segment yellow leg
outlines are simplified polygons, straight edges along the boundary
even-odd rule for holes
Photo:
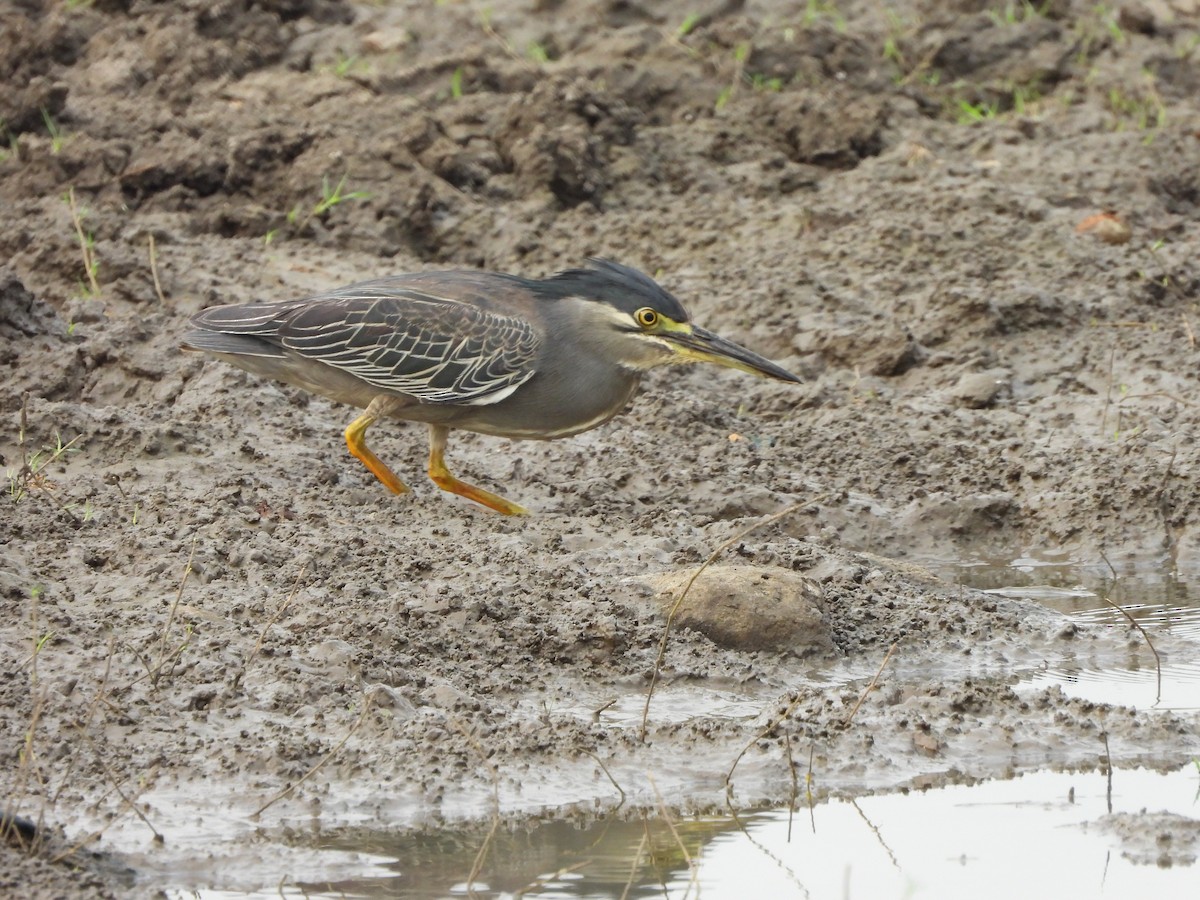
[[[428,472],[430,478],[440,489],[460,495],[505,515],[525,515],[529,512],[522,507],[488,491],[460,480],[449,471],[445,464],[444,455],[449,430],[446,426],[430,425],[430,454]]]
[[[406,493],[409,489],[366,445],[365,438],[366,430],[380,418],[387,414],[397,402],[392,398],[381,396],[375,398],[369,405],[366,410],[347,427],[344,433],[349,452],[358,459],[391,491],[396,494]]]

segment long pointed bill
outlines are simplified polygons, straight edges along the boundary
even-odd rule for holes
[[[705,362],[733,368],[757,375],[800,384],[802,379],[755,353],[702,328],[691,325],[690,331],[672,331],[660,335],[672,344],[679,356],[688,361]]]

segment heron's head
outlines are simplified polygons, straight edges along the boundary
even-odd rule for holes
[[[618,365],[639,371],[670,364],[704,362],[737,369],[760,376],[798,383],[800,378],[754,352],[694,324],[680,302],[651,278],[636,270],[607,260],[591,259],[588,268],[572,269],[532,284],[541,296],[576,299],[585,302],[574,305],[572,315],[587,318],[586,328],[599,339]]]

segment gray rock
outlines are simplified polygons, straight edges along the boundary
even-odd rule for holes
[[[956,385],[951,391],[951,396],[956,403],[969,408],[978,409],[992,406],[1001,398],[1011,395],[1011,387],[1009,373],[1003,370],[990,370],[982,372],[971,372],[963,374]]]
[[[831,653],[834,648],[820,584],[788,569],[756,566],[711,566],[702,573],[691,586],[676,616],[675,625],[692,629],[705,635],[720,646],[738,650],[781,652],[802,656]],[[650,580],[656,590],[655,600],[666,615],[678,599],[695,570],[656,576]]]

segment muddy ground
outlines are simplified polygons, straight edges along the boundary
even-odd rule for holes
[[[1098,6],[1089,0],[1052,0],[1039,10],[998,1],[629,3],[614,0],[444,2],[25,0],[0,7],[0,451],[8,476],[0,503],[3,803],[42,825],[50,849],[31,858],[5,847],[3,880],[26,895],[124,896],[127,876],[180,865],[179,821],[238,821],[329,759],[256,822],[268,837],[295,818],[399,830],[490,816],[494,787],[511,822],[555,806],[584,817],[617,802],[602,763],[637,808],[656,804],[646,772],[675,809],[720,806],[730,765],[737,803],[785,802],[792,787],[787,748],[812,748],[818,792],[833,794],[1001,775],[1042,766],[1095,766],[1108,745],[1118,765],[1175,766],[1200,751],[1197,716],[1112,709],[1046,691],[1014,691],[1017,674],[1050,661],[1100,665],[1136,652],[1137,635],[1081,628],[1039,607],[939,583],[916,564],[1058,552],[1081,562],[1200,571],[1197,380],[1200,280],[1200,13],[1194,0]],[[456,434],[449,455],[457,471],[530,507],[533,516],[509,520],[438,491],[423,477],[426,437],[420,426],[377,426],[372,445],[415,490],[394,498],[346,453],[341,434],[353,411],[178,350],[188,315],[215,303],[292,298],[361,278],[426,268],[481,267],[540,277],[592,256],[611,257],[655,274],[706,325],[803,375],[801,387],[697,368],[654,372],[625,416],[577,438],[540,444]],[[671,633],[644,742],[637,723],[665,626],[655,580],[692,569],[726,540],[792,504],[794,512],[743,537],[720,560],[749,604],[767,581],[821,594],[811,643],[696,623]],[[193,883],[241,864],[225,847]],[[82,874],[45,861],[76,842]],[[879,689],[845,720],[894,643]]]

